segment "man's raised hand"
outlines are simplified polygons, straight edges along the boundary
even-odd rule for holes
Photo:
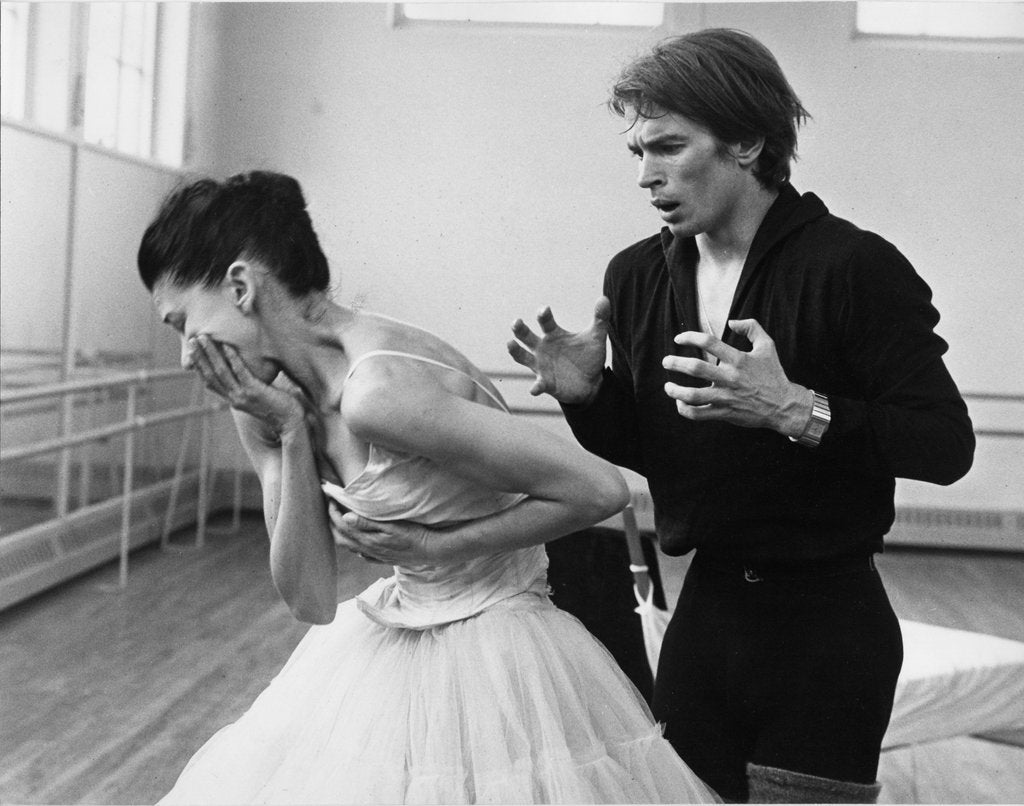
[[[534,372],[536,379],[530,390],[531,395],[548,393],[561,403],[584,404],[593,399],[599,387],[606,356],[606,341],[609,327],[610,301],[602,296],[595,305],[594,318],[589,328],[577,333],[566,331],[557,324],[550,307],[544,307],[536,317],[542,334],[538,336],[520,318],[514,322],[512,328],[515,339],[508,342],[507,347],[513,360]]]
[[[748,338],[752,345],[751,351],[745,352],[726,344],[717,338],[701,332],[689,331],[676,335],[675,344],[700,348],[718,363],[696,358],[665,356],[663,366],[667,369],[707,380],[712,385],[703,387],[688,387],[669,382],[665,384],[665,393],[675,400],[679,414],[691,420],[718,420],[745,427],[770,428],[788,436],[796,437],[801,434],[811,414],[813,395],[807,388],[789,381],[781,365],[773,340],[755,319],[730,320],[729,328]]]

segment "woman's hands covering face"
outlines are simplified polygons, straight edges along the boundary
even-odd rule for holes
[[[204,334],[189,339],[189,347],[193,354],[192,363],[199,373],[208,389],[228,401],[232,408],[245,412],[263,422],[278,436],[305,425],[305,410],[299,399],[293,394],[265,383],[254,375],[233,346],[216,341]]]

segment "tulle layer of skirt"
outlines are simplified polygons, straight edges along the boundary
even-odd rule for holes
[[[369,620],[350,601],[340,605],[334,623],[311,628],[280,673],[239,720],[216,733],[190,761],[163,803],[575,803],[708,802],[716,796],[686,767],[663,738],[645,703],[608,653],[575,618],[555,608],[545,598],[525,594],[468,619],[422,631],[384,627]]]

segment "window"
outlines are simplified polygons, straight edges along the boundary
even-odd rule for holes
[[[88,36],[83,113],[83,136],[86,141],[136,155],[142,154],[142,146],[151,142],[153,115],[153,76],[156,26],[156,4],[99,2],[89,5]]]
[[[1013,2],[923,2],[916,0],[909,2],[891,2],[887,0],[861,0],[857,5],[857,31],[864,34],[921,37],[970,39],[1024,39],[1024,4]]]
[[[27,62],[28,25],[29,7],[27,3],[6,3],[2,4],[2,23],[0,23],[0,35],[2,39],[0,54],[2,75],[0,82],[0,113],[6,116],[23,117],[25,113],[25,81]]]
[[[32,3],[33,28],[40,33],[32,39],[33,59],[30,71],[32,91],[32,102],[29,117],[41,126],[59,131],[67,131],[73,124],[74,92],[73,49],[76,33],[74,26],[76,22],[72,7],[64,3]]]
[[[121,152],[180,166],[183,161],[190,5],[186,3],[117,2],[3,2],[3,115],[53,130],[65,132],[89,142]]]
[[[664,4],[655,2],[483,2],[453,3],[415,2],[401,4],[401,15],[410,20],[439,20],[476,22],[533,23],[653,27],[663,22]]]

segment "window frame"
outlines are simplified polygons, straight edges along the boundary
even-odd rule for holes
[[[475,28],[484,29],[523,29],[540,32],[547,31],[585,31],[618,32],[642,30],[653,30],[664,27],[671,19],[671,2],[648,3],[644,0],[639,0],[646,5],[659,5],[662,9],[662,19],[657,25],[639,24],[596,23],[592,22],[511,20],[476,20],[410,17],[404,13],[406,2],[387,2],[387,23],[390,28],[401,28],[427,26]],[[494,5],[502,4],[503,0],[497,0]]]
[[[882,47],[907,48],[938,50],[1002,51],[1011,50],[1024,50],[1024,38],[1012,37],[951,36],[922,33],[912,34],[896,32],[890,33],[862,31],[859,26],[858,10],[864,0],[856,0],[849,5],[849,28],[853,41]],[[983,2],[987,5],[1003,5],[1004,3],[979,0],[979,5]],[[923,3],[936,0],[916,0],[916,2]]]
[[[11,8],[15,12],[19,10],[24,10],[24,18],[18,20],[18,38],[14,40],[14,34],[10,34],[10,25],[6,26],[7,32],[12,38],[10,42],[5,42],[4,50],[9,53],[11,47],[17,48],[23,80],[18,83],[16,99],[12,103],[18,111],[13,113],[5,113],[5,117],[26,118],[29,112],[31,100],[32,76],[32,41],[33,17],[35,13],[35,4],[29,3],[22,3],[19,8]],[[1,83],[10,94],[10,81],[4,80]]]
[[[22,129],[50,135],[94,149],[144,163],[177,170],[187,168],[192,159],[189,137],[189,118],[195,8],[194,2],[187,3],[187,17],[179,29],[184,29],[187,40],[181,65],[184,73],[179,92],[175,95],[176,109],[172,114],[181,118],[181,132],[169,137],[159,127],[171,111],[161,85],[167,65],[164,31],[168,24],[166,3],[156,3],[153,57],[150,65],[152,101],[144,122],[149,134],[136,152],[117,146],[119,137],[112,146],[85,137],[85,112],[90,8],[92,3],[67,2],[70,16],[64,125],[61,129],[40,120],[37,101],[39,86],[35,52],[40,35],[39,12],[40,3],[23,1],[17,4],[25,7],[27,14],[27,29],[22,68],[23,99],[20,113],[4,114],[2,122]],[[167,159],[168,139],[175,144],[175,158]],[[122,83],[120,73],[116,84],[109,89],[120,96]],[[113,124],[116,131],[125,122],[118,116]],[[132,124],[143,129],[143,117]]]

